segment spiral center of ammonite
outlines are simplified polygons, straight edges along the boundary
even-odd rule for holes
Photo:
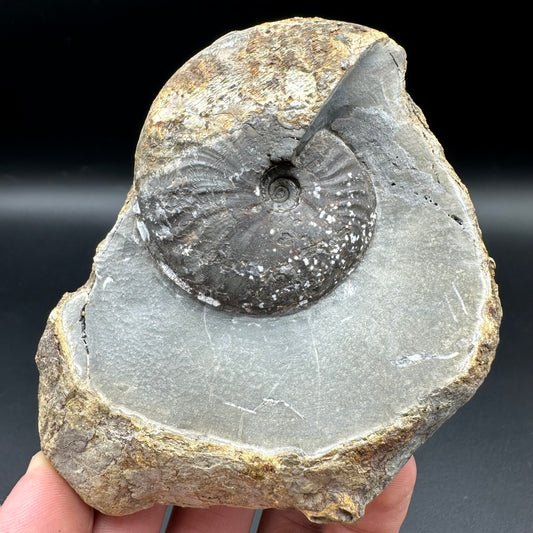
[[[295,169],[287,165],[281,165],[270,168],[264,175],[262,181],[262,191],[263,197],[268,203],[273,202],[273,209],[285,211],[298,205],[301,187],[299,181],[295,175]]]

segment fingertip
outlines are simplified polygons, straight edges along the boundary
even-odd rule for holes
[[[41,450],[32,456],[26,472],[26,473],[30,473],[41,468],[53,469],[51,464]]]
[[[413,488],[415,484],[417,476],[417,466],[416,461],[414,456],[411,456],[405,464],[400,470],[395,478],[396,482],[401,482],[406,484],[407,486],[411,485]]]
[[[416,461],[412,455],[391,481],[381,494],[377,496],[375,502],[380,504],[383,508],[387,507],[393,509],[397,508],[403,505],[408,505],[412,495],[416,481],[417,472]]]
[[[411,456],[404,466],[403,468],[406,468],[412,471],[410,472],[416,476],[417,472],[417,466],[416,461],[414,456]]]
[[[350,532],[355,533],[398,533],[407,513],[416,481],[417,469],[415,460],[412,455],[383,491],[373,501],[369,503],[361,520],[352,526],[331,525],[325,528],[325,532],[332,533]]]

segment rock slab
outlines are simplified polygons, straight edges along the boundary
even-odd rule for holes
[[[468,193],[449,164],[419,109],[404,91],[405,52],[382,32],[348,23],[318,19],[287,19],[228,34],[187,62],[166,84],[152,106],[138,143],[134,183],[115,224],[96,252],[90,280],[75,293],[65,295],[51,314],[38,349],[41,447],[54,466],[87,503],[107,514],[127,514],[159,503],[203,507],[219,504],[254,508],[296,508],[314,522],[357,522],[368,504],[387,484],[419,446],[473,395],[487,374],[496,350],[501,313],[492,260],[487,254]],[[181,178],[192,160],[238,182],[242,174],[235,162],[260,175],[265,165],[280,161],[326,140],[356,159],[349,169],[359,168],[371,180],[376,209],[359,264],[315,302],[299,301],[285,315],[270,301],[274,313],[258,316],[233,309],[222,309],[214,294],[183,282],[184,260],[178,276],[165,258],[191,254],[184,237],[174,246],[172,222],[183,225],[183,210],[192,221],[194,208],[181,197],[174,205],[167,191],[178,184],[182,194],[190,184]],[[308,222],[335,226],[334,214],[323,210]],[[300,268],[313,266],[312,258],[297,253],[289,259]],[[262,280],[260,265],[247,263],[247,275]],[[195,169],[191,180],[204,187],[205,175]],[[316,183],[315,195],[325,194],[324,183]],[[347,187],[348,173],[333,185]],[[167,212],[173,204],[178,213],[172,221]]]

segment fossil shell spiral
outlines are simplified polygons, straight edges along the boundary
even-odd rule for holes
[[[305,31],[306,26],[296,19],[292,26],[269,24],[223,38],[188,62],[166,85],[152,106],[139,142],[136,175],[138,228],[161,271],[182,289],[213,306],[239,313],[274,314],[289,312],[316,301],[337,286],[359,264],[372,237],[376,215],[376,199],[371,176],[362,160],[329,126],[348,105],[340,79],[353,76],[346,51],[355,43],[341,43],[332,38],[331,27],[317,21],[313,44],[314,56],[298,48],[293,31]],[[264,44],[266,53],[246,59],[246,51]]]

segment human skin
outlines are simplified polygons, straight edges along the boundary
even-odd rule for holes
[[[127,516],[115,517],[104,515],[86,505],[66,482],[55,471],[43,453],[39,452],[32,459],[26,472],[15,486],[0,508],[0,533],[46,533],[62,531],[72,533],[159,533],[167,506],[159,505]],[[406,515],[416,480],[416,465],[413,456],[400,471],[383,492],[367,506],[364,517],[354,525],[331,524],[321,525],[310,522],[298,511],[269,509],[263,512],[258,533],[398,533]],[[174,508],[166,533],[248,533],[254,516],[254,510],[218,506],[207,509],[187,508]]]

